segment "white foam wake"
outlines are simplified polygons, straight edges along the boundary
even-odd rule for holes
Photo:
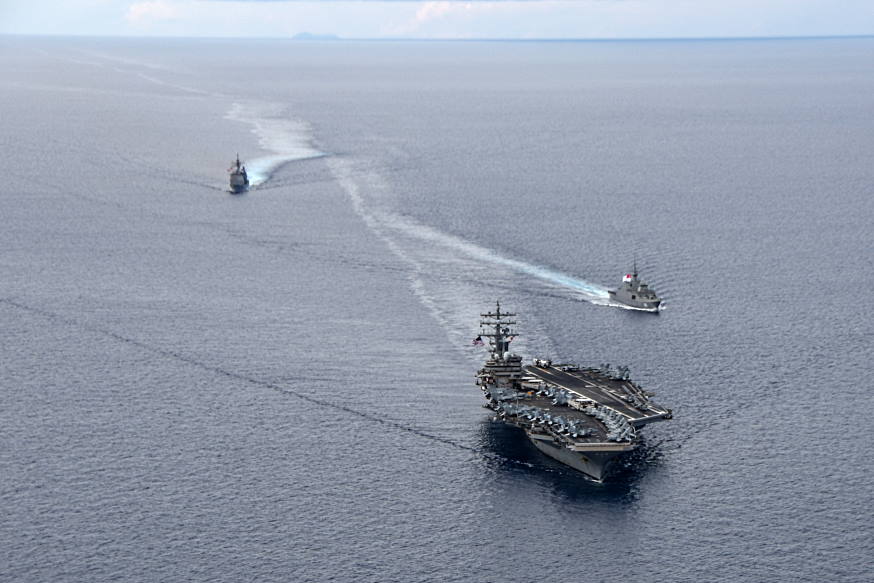
[[[454,249],[470,258],[507,267],[519,273],[535,277],[547,284],[571,291],[580,299],[595,302],[609,299],[608,289],[598,285],[544,266],[540,266],[504,256],[495,251],[453,235],[441,232],[433,228],[415,222],[405,217],[391,217],[392,227],[428,242]]]
[[[520,353],[558,356],[555,348],[535,318],[536,302],[531,302],[531,294],[545,293],[605,305],[611,304],[606,288],[551,268],[509,257],[497,251],[455,235],[447,233],[395,212],[380,201],[392,198],[390,188],[377,168],[367,168],[347,158],[331,158],[328,165],[338,182],[348,194],[355,211],[372,231],[384,241],[391,251],[409,266],[408,275],[412,291],[446,331],[452,344],[465,350],[475,362],[481,360],[481,351],[469,349],[480,311],[491,307],[494,299],[501,299],[503,305],[524,313],[524,334],[513,346]]]
[[[288,116],[283,105],[273,103],[249,101],[251,102],[235,102],[224,118],[251,125],[251,130],[258,138],[259,146],[270,154],[261,157],[251,158],[245,162],[251,185],[256,186],[267,181],[279,167],[290,162],[321,157],[327,155],[314,147],[311,127],[305,122]]]

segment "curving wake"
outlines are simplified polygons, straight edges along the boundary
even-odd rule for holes
[[[328,155],[314,147],[311,127],[304,121],[283,117],[284,108],[281,104],[252,101],[248,102],[235,102],[225,116],[226,119],[251,125],[251,130],[257,137],[261,149],[272,153],[265,156],[250,159],[245,163],[251,187],[256,187],[268,181],[279,168],[290,162],[322,157]]]

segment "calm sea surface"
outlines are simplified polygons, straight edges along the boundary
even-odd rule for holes
[[[874,553],[871,292],[874,287],[874,39],[721,42],[427,43],[39,39],[0,37],[0,356],[0,581],[252,581],[336,582],[563,581],[870,581]],[[470,345],[481,313],[497,300],[519,314],[518,353],[590,364],[625,364],[676,418],[644,429],[645,444],[602,486],[540,455],[519,431],[493,422],[472,377],[485,354]],[[605,296],[636,259],[644,278],[665,298],[665,311],[655,316],[613,307]],[[245,195],[229,195],[225,170],[238,151],[258,185]]]

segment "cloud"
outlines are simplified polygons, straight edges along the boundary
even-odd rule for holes
[[[424,2],[422,6],[416,12],[414,19],[417,24],[422,24],[428,21],[441,18],[450,13],[456,11],[459,6],[463,10],[470,10],[471,6],[470,1],[463,4],[456,4],[447,0],[435,1]]]
[[[394,27],[391,32],[397,35],[406,35],[415,33],[431,23],[436,21],[447,20],[469,19],[485,12],[494,11],[501,2],[478,0],[439,0],[420,2],[420,6],[412,17],[407,21],[399,26]],[[544,0],[530,0],[534,1],[546,1]],[[407,1],[405,0],[393,0],[397,1]]]
[[[130,5],[125,15],[125,19],[132,24],[148,24],[157,21],[162,21],[173,20],[179,18],[180,14],[178,5],[164,0],[148,0],[146,1],[136,2]]]
[[[613,2],[620,2],[628,0],[441,0],[438,2],[431,2],[424,0],[202,0],[207,2],[262,3],[266,4],[273,3],[304,3],[308,4],[331,3],[373,3],[377,4],[412,3],[465,5],[472,4],[515,3],[565,3],[569,4],[591,2],[593,1],[600,2],[608,1]]]

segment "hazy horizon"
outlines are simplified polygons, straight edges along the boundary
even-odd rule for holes
[[[8,0],[0,5],[0,34],[44,36],[100,36],[242,38],[290,38],[300,34],[333,35],[352,40],[617,40],[854,37],[874,35],[874,11],[868,1],[850,0],[838,6],[824,0],[712,0],[704,4],[681,0],[446,0],[435,1],[389,0],[321,1],[307,0],[46,0],[38,5],[20,0]]]
[[[783,36],[735,36],[643,37],[607,37],[603,38],[583,37],[539,37],[525,38],[503,37],[476,37],[464,38],[442,37],[350,37],[337,35],[330,33],[318,33],[304,31],[291,36],[219,36],[149,35],[115,34],[94,34],[14,33],[0,32],[0,37],[33,38],[76,38],[147,39],[210,40],[266,41],[337,42],[517,42],[521,43],[536,42],[578,42],[582,43],[639,42],[691,42],[772,41],[857,39],[874,38],[874,34],[791,35]]]

